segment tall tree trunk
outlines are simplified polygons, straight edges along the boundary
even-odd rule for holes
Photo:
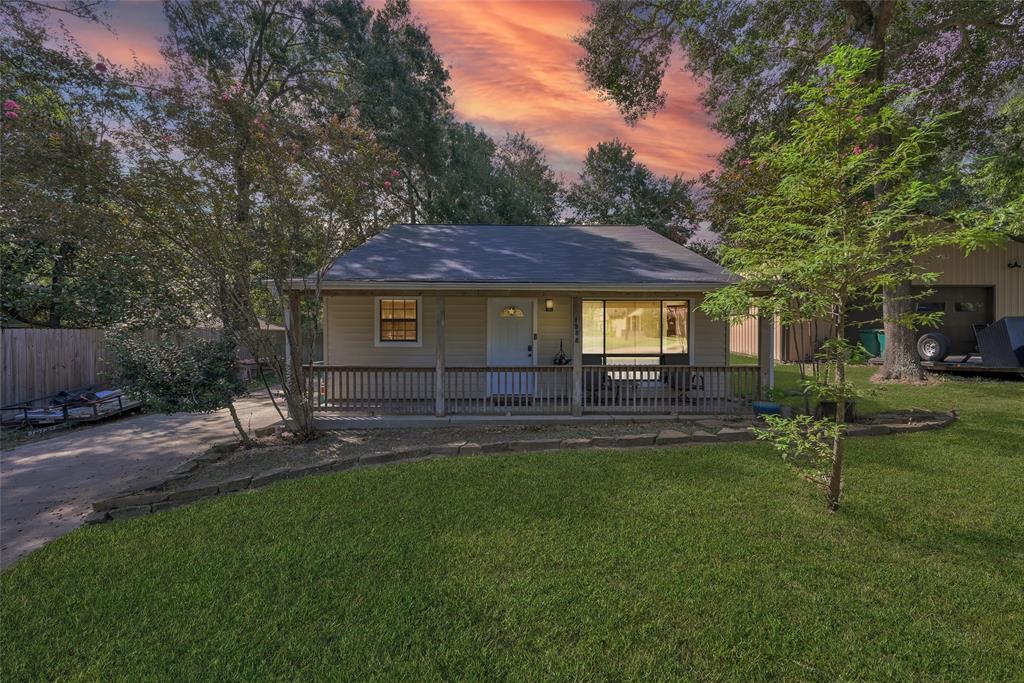
[[[919,381],[924,373],[916,353],[916,334],[896,321],[904,314],[911,312],[912,302],[908,299],[911,289],[910,281],[883,290],[883,312],[886,350],[883,356],[883,366],[875,376],[880,379],[903,381]],[[863,0],[841,0],[841,4],[847,12],[851,28],[863,35],[868,46],[880,53],[875,69],[868,75],[875,85],[885,85],[887,76],[886,35],[900,3],[896,0],[882,0],[876,4]],[[874,141],[879,150],[887,151],[891,149],[892,141],[890,134],[881,134]],[[876,196],[883,193],[885,188],[881,186],[875,188]],[[893,244],[893,249],[900,248]]]
[[[312,437],[315,433],[313,421],[313,397],[312,374],[304,370],[303,363],[303,339],[301,317],[301,303],[297,293],[291,292],[281,296],[287,311],[286,334],[288,338],[289,357],[286,361],[290,366],[290,376],[285,384],[285,398],[289,413],[289,418],[293,432],[304,439]]]
[[[916,349],[916,332],[899,323],[897,318],[902,315],[912,313],[914,309],[914,302],[909,298],[911,294],[911,282],[904,282],[892,288],[883,289],[883,307],[885,342],[885,350],[883,356],[883,366],[875,375],[876,379],[906,381],[918,381],[924,378],[924,371],[920,363]]]
[[[70,268],[70,263],[73,253],[73,245],[68,242],[61,242],[58,248],[58,255],[55,259],[51,272],[50,301],[48,320],[47,325],[52,328],[61,328],[63,311],[63,300],[66,278]]]

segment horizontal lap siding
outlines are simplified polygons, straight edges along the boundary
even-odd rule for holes
[[[542,297],[537,299],[537,323],[538,335],[537,348],[538,356],[537,365],[550,365],[558,353],[560,340],[566,355],[570,357],[572,353],[571,306],[571,297]],[[553,298],[554,310],[550,312],[544,311],[544,303],[546,298]]]
[[[693,329],[691,335],[693,348],[690,353],[691,364],[706,366],[719,366],[728,364],[728,323],[710,318],[699,307],[703,300],[703,294],[697,294],[692,297],[693,312],[691,317]]]
[[[936,250],[922,261],[922,267],[941,274],[933,285],[946,286],[989,286],[994,288],[993,317],[997,320],[1002,317],[1024,315],[1024,268],[1009,268],[1008,264],[1015,261],[1024,265],[1024,243],[1010,242],[997,248],[975,251],[968,255],[954,247],[946,247]]]
[[[325,298],[326,320],[325,349],[324,358],[327,365],[407,367],[432,367],[435,362],[436,296],[423,296],[422,327],[423,343],[422,347],[375,347],[374,312],[374,296],[329,295]],[[446,364],[451,367],[477,367],[486,365],[486,297],[448,296],[445,302],[446,321],[445,330]],[[571,306],[569,297],[556,298],[554,311],[544,312],[544,296],[536,299],[538,336],[538,365],[550,365],[559,348],[559,340],[563,341],[566,354],[571,354]]]
[[[342,296],[332,295],[325,297],[326,327],[324,356],[326,365],[400,367],[433,367],[435,363],[436,315],[436,297],[427,296],[422,297],[422,347],[375,347],[374,310],[375,300],[373,296]],[[446,364],[452,366],[472,366],[485,364],[486,343],[485,300],[481,298],[463,297],[447,297],[445,305],[446,313]]]

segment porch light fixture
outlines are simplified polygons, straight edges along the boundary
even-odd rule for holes
[[[513,305],[509,305],[502,310],[500,316],[504,318],[523,318],[524,314],[523,310]]]
[[[554,309],[554,300],[549,298],[545,299],[544,308],[545,312],[552,312]]]

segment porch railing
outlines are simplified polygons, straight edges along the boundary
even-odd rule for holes
[[[610,365],[582,366],[579,411],[585,413],[623,413],[650,414],[742,412],[749,409],[760,393],[759,370],[757,366]],[[569,366],[524,366],[520,367],[444,367],[442,383],[444,414],[512,415],[529,414],[573,414],[573,368]],[[437,409],[437,385],[434,367],[378,367],[310,366],[315,410],[373,415],[406,414],[433,415]]]
[[[572,368],[568,366],[535,366],[531,367],[457,367],[445,368],[445,400],[446,412],[453,414],[572,414]]]
[[[380,367],[311,366],[310,370],[314,397],[314,410],[357,413],[373,415],[382,414],[433,414],[435,403],[435,369],[420,367],[403,368]]]
[[[716,413],[739,412],[749,409],[759,393],[759,370],[757,366],[707,366],[653,365],[647,366],[602,365],[582,367],[582,408],[585,413]]]

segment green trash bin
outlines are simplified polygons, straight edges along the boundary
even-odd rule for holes
[[[867,350],[871,357],[876,357],[880,356],[883,349],[884,348],[880,345],[884,343],[884,334],[881,330],[873,329],[858,330],[858,335],[860,342]]]
[[[877,336],[879,352],[878,357],[880,357],[884,354],[885,348],[885,334],[884,330],[876,330],[876,336]]]

